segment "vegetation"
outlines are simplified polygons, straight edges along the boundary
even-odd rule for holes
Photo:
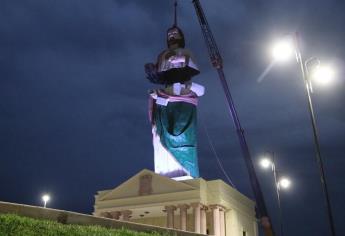
[[[96,226],[88,226],[74,225],[62,224],[57,222],[45,220],[39,220],[20,216],[12,214],[0,214],[0,236],[159,236],[159,233],[146,233],[133,231],[122,228],[123,229],[109,229],[104,227]]]

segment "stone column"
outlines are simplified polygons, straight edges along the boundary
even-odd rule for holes
[[[174,228],[174,212],[176,209],[176,207],[172,205],[168,206],[165,206],[165,209],[167,213],[167,227],[170,228]]]
[[[107,218],[112,218],[112,214],[111,216],[110,212],[103,212],[99,214],[101,215],[99,216]]]
[[[193,207],[194,223],[194,232],[196,233],[200,233],[201,231],[201,212],[202,204],[198,203],[192,203],[191,206]]]
[[[111,218],[114,219],[119,220],[121,215],[121,212],[119,211],[113,211],[115,212],[110,212]]]
[[[220,220],[220,236],[225,236],[225,208],[220,208],[219,214]]]
[[[123,210],[125,211],[121,211],[122,216],[122,220],[125,221],[129,221],[129,217],[132,213],[132,211],[128,210]]]
[[[207,221],[206,212],[208,208],[206,206],[202,206],[201,208],[200,217],[201,215],[201,220],[200,233],[203,234],[207,234]]]
[[[212,234],[216,236],[220,236],[220,222],[219,215],[220,217],[219,210],[219,206],[217,205],[211,205],[209,206],[212,211],[212,220],[213,230]]]
[[[178,205],[178,207],[180,210],[180,229],[186,231],[187,227],[187,209],[189,209],[189,205],[185,204],[180,204],[182,205]]]

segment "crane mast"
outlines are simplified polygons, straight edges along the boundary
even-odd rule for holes
[[[266,236],[273,236],[274,232],[272,226],[264,200],[264,199],[258,179],[256,175],[255,170],[246,140],[243,129],[241,126],[238,116],[230,91],[228,83],[227,83],[223,69],[223,61],[212,33],[207,21],[206,17],[204,13],[199,0],[192,0],[201,28],[202,33],[206,44],[212,65],[216,69],[225,94],[229,111],[234,123],[242,151],[246,166],[248,170],[251,186],[255,197],[257,214],[260,219],[261,224],[264,230]]]

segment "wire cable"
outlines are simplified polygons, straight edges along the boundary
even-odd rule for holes
[[[214,145],[211,139],[208,131],[204,121],[201,119],[200,118],[203,127],[206,134],[207,139],[210,147],[211,147],[212,153],[213,151],[214,157],[215,157],[219,167],[226,178],[229,184],[230,182],[231,186],[237,189],[235,185],[231,180],[231,179],[228,174],[227,174],[219,157],[217,153]]]

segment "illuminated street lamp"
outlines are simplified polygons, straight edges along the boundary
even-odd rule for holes
[[[313,70],[310,76],[311,76],[311,79],[319,84],[324,85],[328,85],[334,78],[335,73],[333,68],[331,66],[327,66],[325,65],[323,66],[319,66]]]
[[[270,168],[268,167],[272,167],[272,163],[270,159],[268,158],[262,158],[260,162],[260,165],[265,169]]]
[[[321,65],[319,60],[313,57],[305,60],[304,64],[306,75],[306,80],[308,80],[310,85],[312,80],[317,83],[322,85],[326,85],[330,83],[334,78],[335,73],[334,68],[328,65]],[[291,37],[286,37],[281,40],[274,43],[272,47],[272,56],[275,62],[285,62],[291,59],[294,54],[296,55],[297,61],[300,53],[297,50],[297,38],[293,41]]]
[[[312,126],[314,143],[315,144],[316,160],[319,169],[322,187],[325,199],[325,203],[328,216],[329,223],[332,236],[336,236],[330,201],[324,170],[323,163],[321,156],[320,145],[317,126],[312,102],[311,93],[313,92],[312,85],[312,80],[322,84],[326,84],[330,82],[333,78],[335,73],[333,69],[329,66],[322,66],[319,61],[315,58],[311,58],[304,60],[302,56],[299,44],[299,34],[295,33],[293,37],[289,37],[289,40],[284,39],[284,41],[275,45],[282,45],[280,46],[274,46],[273,50],[272,55],[275,61],[286,61],[286,59],[290,58],[291,53],[290,48],[292,48],[294,52],[301,71],[303,81],[305,84],[306,92],[308,103],[308,108]]]
[[[278,184],[277,182],[278,187],[283,189],[287,189],[291,186],[291,182],[289,178],[285,177],[281,177],[278,181]]]
[[[48,194],[44,194],[42,197],[42,201],[44,202],[44,208],[46,208],[46,205],[49,200],[50,200],[50,196]]]
[[[280,235],[283,236],[283,225],[282,214],[281,203],[280,190],[283,189],[287,189],[290,187],[291,183],[290,179],[286,177],[282,176],[279,176],[279,172],[276,170],[276,166],[274,158],[274,154],[273,152],[269,154],[271,155],[266,154],[264,157],[260,159],[260,165],[263,169],[267,169],[271,168],[274,177],[276,192],[278,204],[279,214],[280,220],[279,218],[280,226]]]
[[[275,61],[282,62],[284,62],[288,60],[292,57],[294,53],[294,49],[292,40],[289,38],[285,38],[285,39],[275,43],[272,48],[272,55]]]

